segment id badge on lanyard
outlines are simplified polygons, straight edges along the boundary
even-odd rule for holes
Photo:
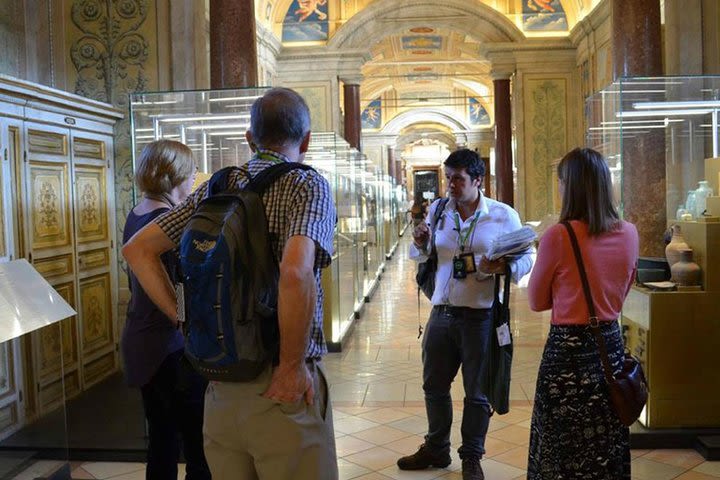
[[[473,251],[465,252],[465,244],[472,235],[476,226],[478,218],[478,213],[476,213],[469,227],[463,236],[463,231],[460,227],[459,215],[456,213],[454,217],[458,234],[458,244],[460,252],[454,257],[452,262],[453,268],[453,279],[465,279],[468,274],[477,272]],[[470,244],[470,250],[473,248]]]

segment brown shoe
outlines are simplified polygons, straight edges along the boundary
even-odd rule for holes
[[[451,463],[451,459],[449,453],[440,454],[432,452],[428,446],[424,443],[419,448],[417,452],[411,455],[400,458],[397,462],[398,467],[402,470],[420,470],[432,467],[439,468],[445,468]]]
[[[470,457],[462,459],[462,480],[484,480],[484,473],[481,467],[479,459],[474,457]]]

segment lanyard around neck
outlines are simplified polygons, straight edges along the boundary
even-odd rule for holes
[[[280,163],[284,162],[284,160],[273,154],[264,152],[257,152],[256,155],[257,158],[262,160],[269,161],[275,163]]]
[[[458,231],[458,244],[461,251],[464,251],[465,244],[474,231],[479,217],[479,212],[475,212],[473,219],[469,227],[465,230],[461,229],[460,222],[460,217],[458,212],[456,210],[454,217],[456,228],[457,233]],[[466,233],[463,235],[463,231]]]

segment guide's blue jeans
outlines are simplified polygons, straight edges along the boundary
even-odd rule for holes
[[[423,339],[422,359],[423,363],[423,387],[429,427],[425,440],[432,451],[439,454],[449,452],[453,409],[450,392],[451,384],[461,366],[465,395],[461,430],[462,444],[458,451],[461,458],[481,458],[485,452],[484,445],[492,410],[487,398],[479,389],[488,342],[492,331],[491,309],[473,309],[465,307],[443,306],[433,306]]]

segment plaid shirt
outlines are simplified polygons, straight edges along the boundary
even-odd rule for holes
[[[296,169],[281,177],[265,191],[262,197],[265,208],[272,246],[277,258],[281,259],[286,242],[291,237],[297,235],[305,236],[315,241],[316,249],[314,271],[317,290],[317,298],[308,346],[306,352],[306,358],[318,358],[328,352],[323,335],[323,300],[324,296],[321,284],[320,270],[330,264],[333,251],[333,239],[336,215],[330,187],[326,179],[313,170],[302,170]],[[207,190],[206,181],[180,205],[172,210],[157,217],[154,221],[174,243],[178,245],[184,228],[200,202],[205,198]],[[285,156],[268,150],[261,150],[251,160],[229,176],[229,188],[246,186],[248,180],[248,172],[253,177],[274,163],[289,161]]]

